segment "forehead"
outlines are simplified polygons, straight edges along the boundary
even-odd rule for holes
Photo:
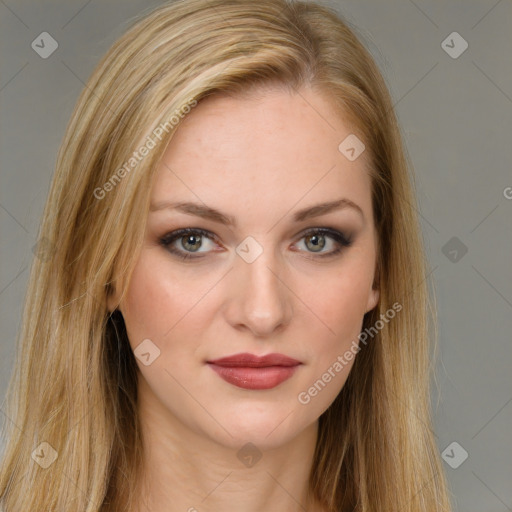
[[[290,209],[295,202],[305,207],[310,203],[347,197],[371,213],[370,178],[366,168],[367,156],[364,151],[355,161],[350,161],[339,149],[340,144],[357,129],[335,111],[330,101],[320,93],[307,88],[292,93],[279,87],[255,91],[242,97],[223,95],[212,96],[195,107],[182,122],[166,150],[155,180],[152,192],[152,202],[179,199],[198,199],[209,205],[222,208],[227,201],[237,215],[244,212],[263,215],[271,208],[274,212],[278,207]]]

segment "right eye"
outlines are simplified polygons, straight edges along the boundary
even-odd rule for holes
[[[209,252],[207,244],[206,246],[206,250],[199,250],[205,247],[205,239],[210,243],[214,241],[216,238],[214,234],[199,228],[182,228],[169,233],[160,238],[160,244],[163,246],[173,254],[183,259],[194,259],[201,258],[202,255],[196,256],[195,253],[205,253]]]

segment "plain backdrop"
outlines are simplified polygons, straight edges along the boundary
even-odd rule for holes
[[[453,495],[454,510],[465,512],[504,512],[512,509],[512,343],[512,169],[512,1],[490,1],[353,0],[330,2],[353,26],[380,66],[391,91],[416,177],[420,218],[430,266],[429,284],[437,295],[440,352],[437,367],[437,386],[433,388],[436,437]],[[8,422],[2,404],[14,359],[16,336],[20,325],[21,309],[41,215],[55,163],[57,151],[77,97],[100,58],[137,15],[162,3],[157,0],[76,0],[59,1],[0,0],[0,116],[1,122],[0,243],[0,417]],[[56,51],[44,59],[30,45],[43,32],[48,32],[59,45]]]

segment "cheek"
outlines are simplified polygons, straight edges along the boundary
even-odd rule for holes
[[[320,327],[316,324],[309,327],[311,332],[310,337],[315,341],[311,346],[311,360],[315,361],[313,370],[315,379],[321,379],[329,367],[336,376],[330,380],[329,390],[322,394],[322,401],[328,401],[333,399],[342,387],[353,365],[358,349],[358,337],[361,331],[363,321],[373,280],[373,259],[356,256],[346,261],[344,265],[340,265],[339,269],[320,281],[315,301],[309,303],[312,310],[317,312],[323,323]],[[342,357],[342,369],[340,369],[339,357]],[[326,379],[332,378],[326,374]]]
[[[318,295],[318,310],[323,312],[322,318],[335,334],[336,339],[341,340],[352,334],[360,328],[367,307],[373,280],[373,272],[370,266],[362,264],[341,267],[339,271],[331,274],[324,280],[321,291]]]
[[[371,284],[371,274],[368,273],[365,265],[351,267],[349,273],[348,266],[319,283],[322,291],[316,294],[317,300],[310,303],[311,310],[319,313],[324,325],[318,326],[318,322],[308,323],[310,344],[308,348],[311,367],[297,397],[303,415],[319,416],[330,406],[343,387],[353,366],[359,350],[358,337],[361,330]]]
[[[170,270],[170,266],[165,264],[165,259],[158,254],[159,248],[142,249],[141,255],[134,269],[125,298],[121,303],[121,307],[131,345],[135,346],[145,338],[149,338],[159,345],[169,331],[185,316],[192,306],[196,295],[199,296],[199,290],[195,291],[192,283],[188,283],[184,290],[184,283]]]
[[[200,335],[210,320],[211,312],[205,307],[211,297],[211,291],[219,280],[219,276],[205,267],[201,269],[193,267],[187,269],[180,265],[171,264],[168,256],[161,248],[150,247],[143,249],[131,277],[127,292],[121,303],[121,309],[125,322],[130,345],[134,348],[145,339],[149,338],[170,357],[177,357],[196,344],[200,344]],[[174,343],[175,340],[186,340],[186,343]]]

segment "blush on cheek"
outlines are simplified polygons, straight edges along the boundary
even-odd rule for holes
[[[323,312],[322,318],[327,325],[339,336],[343,336],[343,334],[351,334],[361,323],[365,313],[368,300],[368,294],[369,286],[367,287],[366,283],[352,283],[344,283],[340,286],[332,287],[324,297],[322,304],[319,304],[317,310]]]
[[[157,336],[163,326],[159,330],[158,321],[166,317],[162,310],[167,302],[164,298],[162,291],[154,273],[145,264],[142,256],[132,274],[125,297],[121,304],[121,307],[131,345],[135,346],[147,337],[151,339]]]
[[[123,302],[121,307],[132,346],[136,345],[146,338],[157,340],[163,343],[169,333],[184,317],[188,315],[204,294],[207,289],[207,285],[201,282],[196,285],[192,282],[182,283],[183,279],[174,272],[169,272],[169,263],[152,249],[142,249],[140,258],[135,267]]]

